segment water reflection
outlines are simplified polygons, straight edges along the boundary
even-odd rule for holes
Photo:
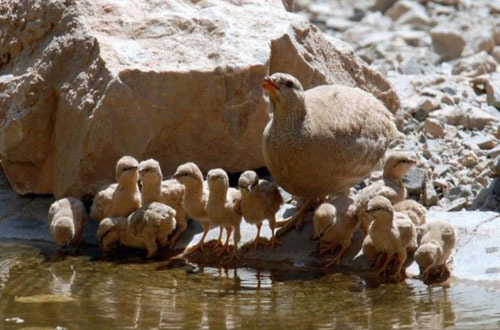
[[[452,283],[450,288],[428,287],[415,280],[408,280],[404,283],[371,287],[359,277],[335,274],[325,276],[285,272],[272,272],[247,268],[237,269],[202,268],[197,274],[188,274],[184,268],[163,269],[156,263],[119,263],[95,261],[85,256],[67,258],[54,262],[40,254],[40,250],[16,244],[0,244],[0,302],[1,328],[14,325],[3,320],[11,318],[23,318],[25,327],[112,328],[136,329],[141,328],[197,328],[286,328],[374,328],[378,329],[399,328],[499,328],[500,307],[492,302],[500,300],[499,290],[458,282]],[[19,303],[15,297],[59,295],[75,299],[62,302]]]

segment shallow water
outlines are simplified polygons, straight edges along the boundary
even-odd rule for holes
[[[18,241],[0,241],[0,328],[15,329],[26,327],[53,328],[57,326],[72,329],[141,328],[183,328],[187,329],[208,328],[296,328],[368,328],[379,329],[402,328],[454,328],[469,329],[500,328],[500,289],[478,283],[453,280],[449,288],[426,286],[416,280],[408,280],[404,283],[371,287],[358,277],[337,274],[318,277],[311,275],[261,271],[250,269],[222,270],[211,268],[197,269],[187,265],[168,269],[163,262],[145,262],[134,258],[118,262],[103,262],[87,255],[97,255],[95,250],[84,251],[85,256],[59,258],[50,244]]]

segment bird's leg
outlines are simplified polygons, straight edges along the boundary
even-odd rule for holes
[[[241,237],[240,230],[240,225],[238,224],[234,229],[234,236],[233,234],[234,245],[233,250],[230,256],[229,260],[238,259],[240,258],[238,254],[238,244]]]
[[[147,257],[149,258],[153,257],[156,253],[158,249],[157,243],[155,238],[151,239],[149,239],[144,242],[148,251],[148,253]]]
[[[330,267],[335,265],[335,266],[339,265],[340,261],[343,256],[343,255],[345,252],[346,248],[342,247],[344,246],[339,245],[340,247],[340,251],[332,258],[330,262],[326,264],[326,267]]]
[[[403,253],[396,253],[395,256],[396,256],[397,268],[395,273],[394,276],[396,280],[397,281],[401,281],[401,277],[406,278],[406,273],[404,269],[403,270],[403,266],[406,260],[406,251],[405,249]],[[402,272],[404,272],[404,275],[402,275]]]
[[[268,244],[271,246],[271,250],[273,250],[275,245],[276,244],[277,244],[281,245],[282,243],[276,238],[275,234],[276,220],[274,214],[269,221],[270,226],[272,234],[272,236]]]
[[[387,255],[386,259],[385,260],[383,265],[376,271],[375,271],[374,275],[377,276],[378,276],[386,270],[387,266],[388,266],[390,261],[392,260],[392,256]]]
[[[314,202],[314,198],[308,198],[301,206],[298,210],[291,218],[280,221],[277,223],[278,227],[281,227],[276,234],[277,238],[281,236],[287,232],[295,226],[298,229],[300,229],[302,225],[304,216],[309,208]]]
[[[227,235],[225,243],[222,248],[217,255],[219,257],[227,251],[229,247],[229,240],[233,229],[231,228],[233,227],[226,227],[226,231]]]
[[[210,223],[208,222],[204,222],[202,223],[203,229],[203,234],[199,242],[194,246],[190,249],[189,254],[193,253],[198,250],[203,250],[204,246],[204,241],[207,234],[210,228]]]
[[[253,251],[256,251],[257,248],[260,243],[260,233],[262,224],[261,223],[257,225],[257,235],[255,241],[254,239],[254,244]],[[236,245],[236,242],[235,243]]]
[[[210,246],[215,249],[215,248],[222,247],[223,245],[222,241],[223,227],[221,226],[219,226],[219,235],[217,241],[213,242],[210,243]]]
[[[386,253],[379,253],[375,261],[374,266],[375,269],[379,269],[382,265],[383,261],[385,261],[388,257]]]
[[[427,266],[421,274],[421,277],[424,283],[428,283],[429,281],[429,276],[431,269],[432,271],[433,264],[429,264],[431,265]]]
[[[331,242],[331,243],[324,245],[320,243],[319,254],[321,257],[324,253],[328,252],[332,252],[333,251],[337,248],[338,244],[335,242]]]
[[[183,232],[187,229],[187,225],[186,218],[185,214],[181,214],[183,213],[177,215],[177,222],[178,228],[176,232],[172,238],[169,248],[169,249],[173,249],[177,241],[180,237]]]

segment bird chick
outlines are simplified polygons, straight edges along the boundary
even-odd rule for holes
[[[231,258],[237,257],[237,245],[240,239],[240,224],[242,219],[241,206],[241,193],[236,189],[229,187],[229,179],[227,173],[221,169],[211,169],[207,175],[207,181],[209,189],[209,195],[206,208],[206,212],[214,226],[224,227],[227,233],[227,237],[224,246],[219,255],[227,251],[229,239],[232,231],[234,230],[234,249]]]
[[[293,225],[300,228],[304,215],[315,200],[328,196],[346,195],[350,188],[359,183],[374,170],[383,156],[391,141],[401,136],[396,127],[393,116],[377,98],[361,89],[337,85],[323,85],[304,91],[300,82],[293,76],[283,73],[275,73],[264,78],[263,87],[269,96],[272,115],[263,133],[263,154],[266,165],[276,182],[291,194],[306,199],[295,215],[278,231],[278,236],[290,229]]]
[[[405,275],[403,267],[407,257],[407,248],[416,245],[416,231],[415,227],[409,218],[403,214],[399,214],[395,217],[393,207],[390,201],[386,198],[382,196],[377,196],[368,203],[366,211],[373,220],[369,227],[367,235],[363,243],[363,251],[367,257],[373,258],[375,251],[378,258],[380,254],[385,255],[385,260],[382,266],[376,271],[376,275],[379,275],[385,271],[390,261],[396,258],[396,266],[395,279],[400,281],[401,275]]]
[[[406,189],[403,185],[402,181],[403,177],[416,163],[411,156],[405,153],[397,152],[391,152],[387,158],[384,165],[383,179],[375,182],[360,191],[356,201],[356,213],[361,222],[361,228],[364,235],[366,236],[371,219],[366,213],[366,208],[370,200],[379,195],[387,198],[393,204],[403,201],[406,197]]]
[[[263,220],[268,219],[272,233],[272,237],[270,243],[272,249],[276,243],[280,242],[275,238],[276,214],[284,202],[276,184],[270,182],[266,180],[260,180],[256,172],[248,170],[241,174],[238,182],[238,186],[242,197],[241,204],[241,211],[244,218],[248,223],[257,225],[257,236],[254,242],[254,248],[255,250],[260,242],[260,233]]]
[[[314,238],[320,238],[320,247],[319,254],[321,255],[328,251],[334,252],[334,257],[327,263],[326,267],[339,264],[342,257],[348,247],[350,246],[352,237],[359,224],[358,219],[354,211],[353,202],[351,198],[342,196],[332,201],[332,204],[328,203],[323,203],[315,210],[313,218],[314,234]]]
[[[186,214],[182,205],[184,194],[184,186],[174,179],[166,180],[162,181],[163,177],[159,162],[153,159],[149,159],[139,163],[139,174],[141,182],[141,194],[142,206],[154,202],[158,202],[166,204],[172,207],[176,212],[176,221],[177,225],[176,232],[172,238],[170,248],[173,248],[182,233],[187,229]]]
[[[207,184],[204,182],[202,173],[196,164],[192,162],[189,162],[179,166],[173,176],[178,182],[184,186],[185,190],[182,205],[188,216],[195,221],[201,222],[203,229],[203,234],[198,244],[191,249],[191,253],[199,249],[203,249],[205,238],[210,228],[210,219],[207,214],[206,207],[209,193]]]
[[[108,186],[97,193],[92,204],[90,213],[91,217],[99,221],[107,217],[114,217],[127,216],[141,206],[141,197],[138,185],[138,163],[136,159],[130,156],[124,156],[117,161],[115,172],[115,176],[117,183]]]
[[[171,207],[165,204],[156,202],[152,202],[135,211],[127,217],[123,217],[105,218],[100,222],[97,234],[100,243],[101,253],[106,254],[113,245],[117,243],[131,247],[147,249],[149,258],[155,255],[158,250],[158,246],[163,247],[168,246],[168,237],[174,230],[176,226],[176,222],[175,218],[176,214],[175,210]]]
[[[441,220],[433,220],[422,226],[423,234],[420,245],[415,253],[414,258],[418,265],[419,265],[421,276],[425,283],[429,283],[429,278],[431,271],[435,269],[439,270],[440,274],[444,274],[449,278],[450,271],[446,263],[455,245],[456,239],[456,234],[454,228],[449,222]]]
[[[55,201],[50,207],[48,213],[48,222],[51,233],[55,241],[60,247],[64,249],[71,245],[77,251],[81,245],[83,232],[87,222],[87,214],[84,206],[82,202],[76,198],[68,197]]]
[[[415,226],[420,226],[426,223],[426,216],[427,210],[424,206],[417,202],[410,199],[408,199],[394,204],[394,210],[398,212],[404,213],[411,219]]]

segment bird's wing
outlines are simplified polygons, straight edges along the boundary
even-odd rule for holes
[[[59,203],[60,202],[56,201],[50,206],[48,213],[48,221],[49,225],[50,225],[55,215],[59,208]]]
[[[283,198],[276,184],[265,180],[261,180],[261,182],[259,182],[259,186],[261,194],[262,195],[260,197],[264,200],[268,201],[270,205],[282,205],[284,202]]]
[[[399,219],[396,221],[396,225],[398,229],[400,235],[401,243],[405,246],[415,246],[416,248],[416,230],[411,220],[407,219]]]

